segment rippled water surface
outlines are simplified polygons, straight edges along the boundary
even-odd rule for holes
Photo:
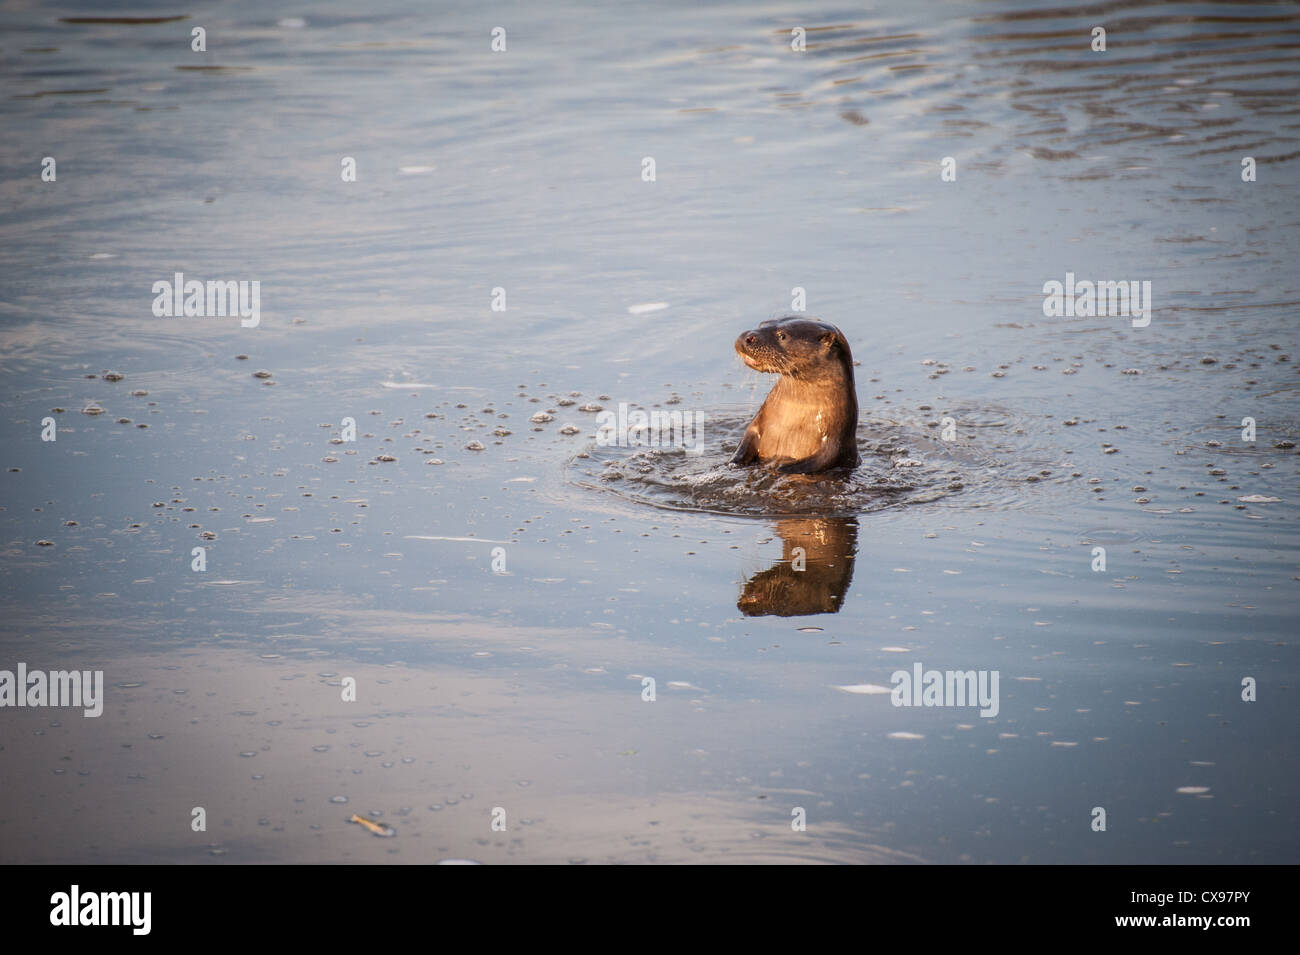
[[[0,482],[0,668],[103,670],[104,715],[67,708],[0,707],[0,861],[9,862],[646,862],[1294,863],[1300,856],[1296,634],[1300,266],[1300,9],[1292,4],[1133,4],[1078,11],[1042,3],[823,5],[814,13],[763,3],[409,8],[384,0],[363,6],[230,3],[217,8],[0,5]],[[850,478],[789,478],[724,466],[773,379],[745,369],[731,348],[738,332],[799,307],[842,328],[856,356],[863,466]],[[999,674],[997,714],[974,707],[896,707],[881,689],[915,666]],[[620,406],[704,415],[700,451],[598,444],[598,418]],[[260,282],[260,317],[156,317],[154,284],[185,279]],[[1150,318],[1046,316],[1044,283],[1078,280],[1151,282]],[[393,827],[382,840],[348,819],[355,813]]]

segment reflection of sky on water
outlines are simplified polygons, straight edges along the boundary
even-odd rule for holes
[[[1295,860],[1294,683],[1295,461],[1295,324],[1297,66],[1277,26],[1197,18],[1210,8],[1153,7],[1112,23],[1107,54],[1088,52],[1089,18],[1019,5],[940,17],[925,3],[902,12],[830,12],[811,26],[808,53],[788,52],[789,12],[742,4],[672,10],[505,11],[510,51],[494,56],[468,14],[433,21],[391,5],[357,15],[325,4],[292,29],[253,5],[229,6],[202,62],[188,50],[189,23],[119,28],[6,13],[0,232],[2,666],[104,668],[111,701],[101,720],[31,709],[0,712],[0,766],[13,784],[0,804],[0,851],[7,861],[613,860],[1235,862]],[[861,516],[849,590],[838,615],[745,617],[736,602],[784,553],[775,523],[652,507],[653,494],[600,494],[565,465],[591,441],[589,402],[751,413],[769,384],[734,361],[736,331],[787,310],[793,286],[853,342],[862,410],[921,448],[932,422],[951,412],[984,470],[957,495]],[[1000,671],[1000,715],[891,707],[887,696],[841,693],[915,663]],[[173,275],[261,281],[263,324],[153,318],[151,283]],[[1043,318],[1041,286],[1066,275],[1153,282],[1153,324]],[[345,817],[377,809],[398,840],[371,840]],[[343,705],[332,682],[352,673],[364,692]],[[188,833],[189,807],[209,806],[209,833]],[[355,445],[331,445],[345,415],[357,420]],[[1095,805],[1108,807],[1110,834],[1087,828]],[[1259,703],[1238,701],[1245,675],[1260,680]],[[58,158],[57,183],[38,182],[43,155]],[[957,182],[939,182],[938,159],[957,157]],[[1240,181],[1240,156],[1258,158],[1258,182]],[[187,569],[196,545],[209,547],[206,575]],[[513,820],[504,835],[487,828],[496,804]],[[358,182],[340,182],[340,157],[357,158]],[[1242,417],[1258,419],[1259,441],[1240,444]],[[56,444],[38,441],[43,417],[60,421]],[[807,809],[809,832],[790,831],[791,807]],[[641,676],[657,678],[658,700],[641,702]],[[1276,7],[1232,6],[1242,18],[1276,15]],[[506,547],[507,573],[492,573],[492,546]],[[488,309],[493,288],[508,289],[508,311]],[[656,158],[656,182],[640,181],[642,157]]]

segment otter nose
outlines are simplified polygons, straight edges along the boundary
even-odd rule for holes
[[[754,333],[749,333],[744,336],[744,340],[747,345],[754,345],[757,341],[757,337]]]

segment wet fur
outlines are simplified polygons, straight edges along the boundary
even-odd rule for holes
[[[852,469],[861,462],[856,443],[858,408],[850,347],[837,327],[807,318],[794,316],[762,322],[757,328],[740,334],[734,347],[751,369],[781,375],[750,424],[731,462],[733,466],[771,465],[788,474],[810,474],[835,469]]]

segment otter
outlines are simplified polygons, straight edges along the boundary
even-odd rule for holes
[[[751,369],[780,375],[754,419],[750,423],[731,462],[732,466],[771,465],[786,474],[812,474],[835,469],[853,469],[861,463],[856,440],[858,408],[850,347],[843,333],[833,325],[795,315],[762,322],[756,329],[744,332],[735,340],[735,349]]]

